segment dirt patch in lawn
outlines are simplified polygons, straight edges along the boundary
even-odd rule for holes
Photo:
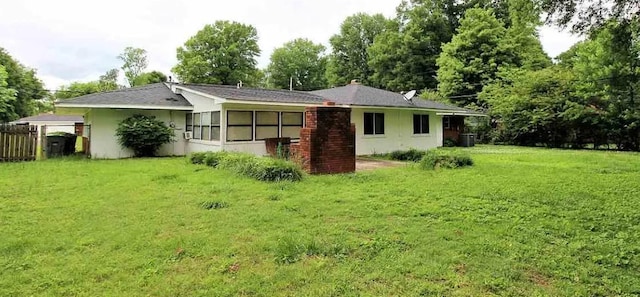
[[[393,167],[397,167],[406,165],[406,163],[397,161],[384,160],[368,158],[364,157],[358,157],[356,160],[356,171],[362,171],[371,170],[379,168]]]

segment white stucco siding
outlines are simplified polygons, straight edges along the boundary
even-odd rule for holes
[[[174,124],[175,142],[164,145],[160,148],[157,154],[160,156],[181,155],[185,155],[185,151],[186,144],[183,135],[185,124],[185,111],[155,110],[106,109],[92,109],[85,119],[86,123],[91,125],[91,136],[90,149],[92,158],[103,159],[111,159],[132,157],[133,154],[131,150],[123,148],[118,144],[118,140],[115,135],[118,123],[126,118],[135,114],[142,114],[150,116],[154,116],[169,126],[172,122]]]
[[[386,153],[397,150],[406,150],[412,148],[425,150],[442,146],[443,141],[442,132],[442,117],[433,112],[414,110],[392,109],[360,108],[352,108],[351,122],[356,125],[356,155],[368,155],[378,153]],[[364,135],[364,112],[379,113],[384,113],[385,122],[384,129],[384,135]],[[429,134],[413,134],[413,114],[429,114]]]
[[[193,105],[193,112],[217,111],[221,109],[221,104],[222,100],[216,100],[212,98],[204,96],[188,90],[180,90],[180,94]]]

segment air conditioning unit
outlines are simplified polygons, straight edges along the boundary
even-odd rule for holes
[[[193,132],[189,132],[191,131],[187,132],[184,132],[184,139],[188,140],[193,138]]]

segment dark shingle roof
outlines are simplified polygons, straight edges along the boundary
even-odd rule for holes
[[[359,106],[391,107],[418,108],[453,111],[459,111],[464,112],[468,110],[462,108],[433,101],[426,100],[419,98],[413,98],[412,102],[407,102],[401,94],[357,84],[350,84],[346,86],[314,91],[310,93],[323,97],[340,104]]]
[[[43,121],[58,122],[83,122],[83,116],[73,115],[65,115],[45,114],[41,114],[39,115],[31,116],[22,118],[17,120],[11,123],[23,123]]]
[[[114,91],[90,94],[75,98],[66,100],[59,101],[55,104],[62,107],[68,104],[71,105],[104,105],[105,107],[112,106],[125,106],[129,105],[134,106],[165,107],[191,107],[192,105],[181,95],[173,93],[164,83],[157,83],[143,86],[124,89]]]
[[[296,103],[321,104],[326,100],[321,96],[315,95],[307,92],[280,90],[245,88],[246,87],[238,88],[235,86],[209,85],[199,84],[182,84],[185,88],[226,99],[237,100],[282,103]]]

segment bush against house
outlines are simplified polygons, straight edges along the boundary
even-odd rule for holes
[[[155,116],[147,116],[138,114],[130,117],[119,123],[116,131],[116,135],[120,144],[124,147],[133,150],[136,157],[149,157],[154,156],[157,151],[162,145],[174,141],[174,131],[163,122],[155,119]]]

